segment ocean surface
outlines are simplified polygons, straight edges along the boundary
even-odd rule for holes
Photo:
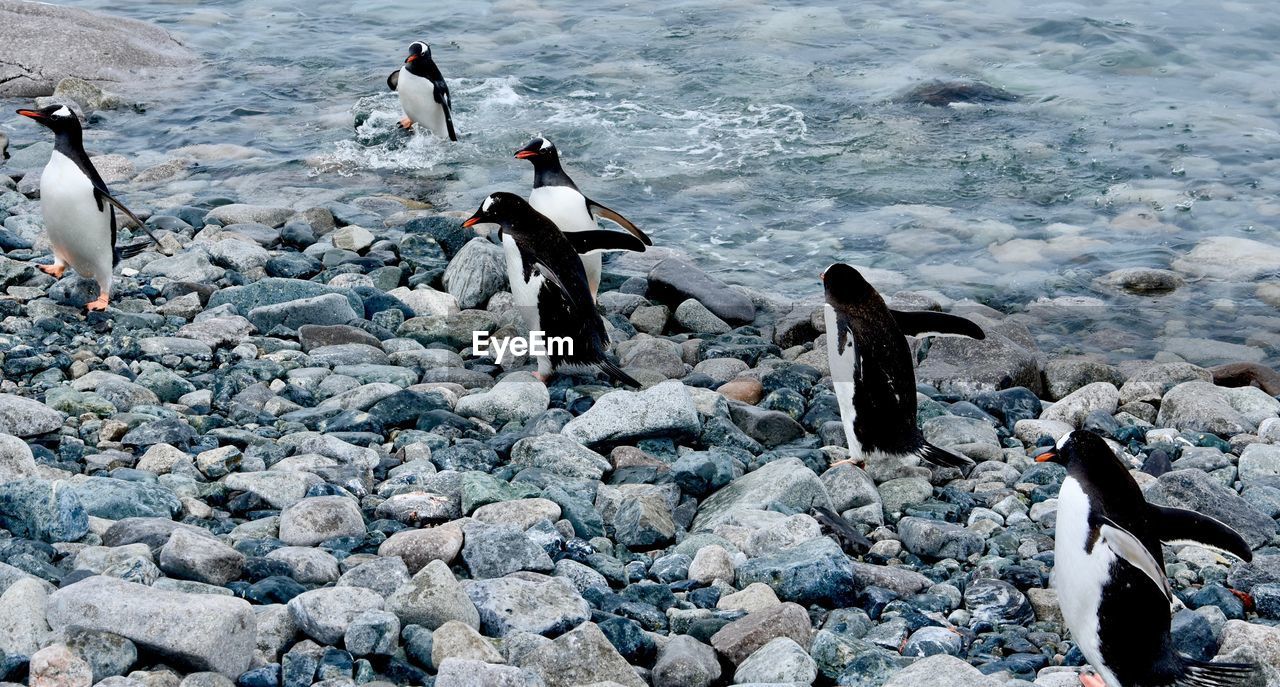
[[[528,191],[532,168],[510,154],[535,134],[555,141],[570,173],[588,195],[633,219],[660,245],[679,249],[722,279],[794,298],[819,298],[818,272],[834,260],[869,267],[882,290],[928,290],[948,299],[971,299],[1023,318],[1048,354],[1099,351],[1116,358],[1178,355],[1199,363],[1280,358],[1280,317],[1256,293],[1267,273],[1195,278],[1170,295],[1137,297],[1101,287],[1094,280],[1121,267],[1167,268],[1208,236],[1244,237],[1280,247],[1277,153],[1280,136],[1280,64],[1274,58],[1280,18],[1264,0],[1211,3],[1160,0],[798,3],[676,1],[666,2],[406,2],[255,0],[124,3],[90,0],[67,3],[161,24],[203,57],[206,64],[168,87],[148,91],[143,112],[107,112],[89,136],[92,148],[149,159],[161,159],[165,150],[198,143],[234,143],[262,150],[262,155],[204,166],[193,179],[208,193],[232,190],[241,201],[286,204],[324,187],[336,200],[387,192],[428,201],[439,209],[471,212],[491,190]],[[460,145],[392,134],[399,104],[384,82],[413,40],[427,40],[452,90]],[[932,80],[984,82],[1022,96],[1018,103],[934,108],[898,99],[912,87]],[[17,125],[5,119],[2,125],[18,145]]]

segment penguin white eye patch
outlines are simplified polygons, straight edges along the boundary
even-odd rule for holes
[[[72,113],[67,106],[64,105],[54,112],[52,116],[61,117],[68,117],[72,116]]]
[[[487,212],[495,201],[494,200],[493,196],[488,196],[484,201],[481,206],[481,210]]]

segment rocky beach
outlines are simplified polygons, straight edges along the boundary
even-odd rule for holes
[[[1057,494],[1067,470],[1033,457],[1071,429],[1088,428],[1109,440],[1151,502],[1197,510],[1232,526],[1254,550],[1249,563],[1191,544],[1165,547],[1166,574],[1182,607],[1173,614],[1173,642],[1186,656],[1261,665],[1249,687],[1280,687],[1280,375],[1267,366],[1279,342],[1274,311],[1241,313],[1257,330],[1248,341],[1085,326],[1083,336],[1122,349],[1158,337],[1162,350],[1147,358],[1041,349],[1043,330],[1087,318],[1097,303],[1063,296],[1005,310],[908,284],[889,271],[868,271],[894,308],[956,312],[983,326],[987,338],[916,340],[920,425],[929,441],[975,460],[970,474],[903,463],[850,464],[831,382],[816,274],[809,299],[727,282],[673,245],[607,260],[599,300],[619,364],[644,387],[626,390],[586,376],[559,375],[541,384],[528,357],[498,361],[471,355],[475,331],[499,340],[527,334],[508,290],[501,247],[460,225],[475,205],[449,207],[403,192],[338,194],[318,176],[265,187],[258,172],[214,186],[201,174],[260,157],[261,150],[222,141],[180,146],[150,156],[96,155],[93,163],[160,241],[120,263],[110,311],[84,314],[96,287],[71,273],[59,281],[35,269],[50,254],[39,211],[39,174],[53,147],[33,125],[0,162],[0,682],[46,687],[259,687],[430,685],[446,687],[709,687],[732,684],[870,687],[1075,687],[1084,658],[1065,627],[1051,583]],[[1102,287],[1134,298],[1195,288],[1189,281],[1239,279],[1274,303],[1280,251],[1256,239],[1208,236],[1164,268],[1118,268],[1100,278]],[[142,102],[93,73],[20,93],[66,103],[91,121]],[[867,551],[839,536],[819,509],[832,510],[874,543]],[[187,58],[175,47],[151,66],[172,68]],[[120,244],[147,240],[140,227],[123,225]]]

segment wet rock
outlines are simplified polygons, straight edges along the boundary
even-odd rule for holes
[[[1245,282],[1253,280],[1260,276],[1280,270],[1280,249],[1273,245],[1246,238],[1225,236],[1210,236],[1200,240],[1188,254],[1175,260],[1172,266],[1176,271],[1196,277],[1207,277]]]
[[[698,301],[717,317],[731,324],[739,325],[751,323],[755,317],[755,306],[750,299],[689,263],[679,258],[669,257],[656,264],[648,274],[648,299],[662,302],[673,307],[689,299]]]
[[[153,652],[174,665],[196,670],[212,670],[228,676],[238,676],[250,666],[256,646],[256,621],[251,607],[245,601],[225,596],[164,591],[142,585],[96,575],[59,590],[50,596],[47,617],[53,632],[63,632],[69,627],[109,632],[125,637],[144,649]]]
[[[991,85],[979,82],[941,81],[931,81],[916,86],[896,98],[897,102],[944,107],[960,104],[988,105],[1015,102],[1020,100],[1021,96]]]

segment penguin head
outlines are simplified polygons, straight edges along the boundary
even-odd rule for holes
[[[553,143],[544,137],[536,136],[522,148],[515,152],[514,156],[519,159],[530,159],[535,165],[540,162],[549,161],[558,159],[558,152]]]
[[[57,133],[79,133],[81,129],[80,119],[66,106],[55,104],[39,109],[19,109],[16,113],[30,118],[36,121]]]
[[[1102,437],[1090,430],[1073,430],[1063,435],[1056,443],[1055,447],[1038,455],[1035,460],[1039,462],[1053,462],[1066,466],[1073,464],[1088,466],[1099,466],[1103,464],[1118,463],[1118,459]]]
[[[515,218],[523,209],[528,207],[528,203],[518,195],[507,192],[495,192],[487,197],[476,212],[469,218],[463,222],[463,228],[469,228],[481,223],[496,223],[507,229],[511,225]]]
[[[408,54],[405,60],[405,64],[411,64],[420,59],[424,58],[430,62],[431,54],[430,46],[426,43],[422,41],[416,41],[411,43],[408,49]]]
[[[833,305],[853,305],[863,302],[877,294],[874,288],[855,268],[843,263],[834,263],[821,274],[827,302]]]

